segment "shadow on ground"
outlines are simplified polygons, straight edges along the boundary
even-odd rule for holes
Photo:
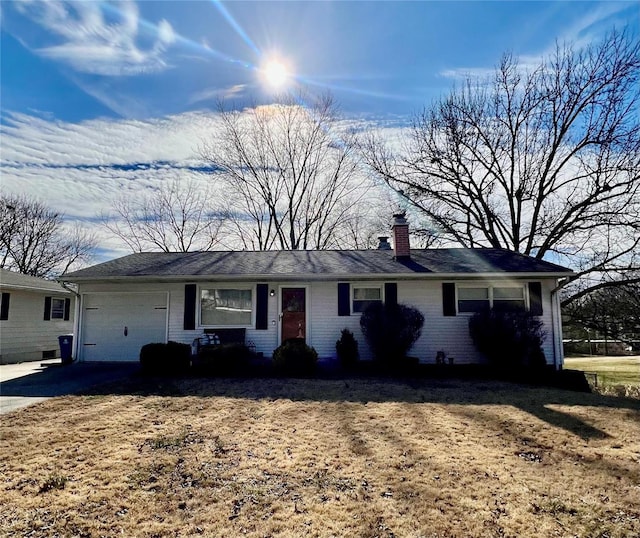
[[[69,395],[122,395],[205,398],[218,397],[260,400],[318,401],[364,403],[370,402],[429,403],[460,405],[508,405],[516,407],[553,426],[562,428],[584,439],[607,438],[607,434],[573,415],[550,408],[549,405],[608,407],[618,409],[627,409],[632,413],[640,413],[640,401],[567,390],[539,385],[530,385],[486,378],[464,378],[441,374],[437,377],[388,377],[357,375],[339,377],[303,379],[270,377],[233,377],[205,378],[182,376],[146,376],[141,373],[137,363],[97,364],[78,363],[66,366],[50,366],[30,375],[0,383],[0,396],[47,397]]]
[[[34,372],[0,382],[0,397],[51,397],[82,393],[89,390],[96,385],[109,384],[110,390],[117,390],[117,382],[122,381],[125,385],[139,369],[138,363],[75,363],[69,365],[55,364],[44,364]],[[4,364],[1,368],[11,368]]]
[[[324,401],[328,402],[375,403],[391,402],[404,403],[431,403],[474,406],[483,405],[508,405],[516,407],[555,427],[564,429],[584,439],[600,439],[608,437],[607,433],[587,423],[575,415],[552,409],[550,405],[603,407],[617,409],[627,409],[640,417],[640,400],[605,396],[538,385],[531,385],[492,379],[463,379],[454,377],[424,378],[361,376],[304,379],[271,377],[265,378],[228,377],[223,378],[171,377],[149,377],[137,373],[124,382],[94,388],[90,394],[121,394],[145,396],[185,397],[206,398],[216,397],[261,400]]]

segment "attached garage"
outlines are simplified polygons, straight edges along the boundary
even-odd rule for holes
[[[82,296],[82,324],[78,352],[82,361],[139,361],[139,353],[142,346],[152,342],[167,342],[167,334],[168,294],[164,292],[154,293],[90,293]]]

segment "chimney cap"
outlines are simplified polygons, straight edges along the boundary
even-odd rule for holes
[[[406,216],[406,212],[401,212],[393,215],[394,221],[393,225],[403,225],[407,224]]]
[[[379,241],[378,250],[392,250],[391,244],[388,242],[389,236],[379,236],[378,239]]]

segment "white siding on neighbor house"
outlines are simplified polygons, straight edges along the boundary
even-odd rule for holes
[[[288,282],[268,281],[268,288],[275,291],[275,295],[268,298],[268,324],[266,330],[255,330],[255,315],[256,293],[255,282],[237,283],[238,286],[250,286],[253,291],[253,324],[246,328],[246,340],[255,344],[256,350],[269,358],[280,342],[279,299],[281,287],[307,287],[307,342],[314,347],[321,358],[336,357],[335,344],[344,328],[351,330],[359,344],[361,358],[367,360],[373,358],[360,328],[360,314],[338,316],[338,282]],[[384,288],[384,282],[397,282],[398,302],[416,307],[425,315],[425,321],[421,336],[410,353],[424,363],[434,363],[437,352],[441,350],[455,359],[455,364],[481,363],[483,359],[476,351],[469,335],[468,324],[471,314],[443,316],[442,280],[409,281],[387,281],[370,282],[366,285],[379,285]],[[205,327],[199,325],[199,313],[196,317],[196,328],[192,330],[183,330],[185,289],[185,283],[149,283],[145,284],[81,284],[81,293],[98,292],[169,292],[167,339],[189,344],[197,337],[203,334]],[[551,291],[556,285],[554,279],[538,279],[542,284],[543,322],[548,334],[544,349],[548,364],[553,364],[554,360]],[[457,284],[474,282],[480,285],[499,285],[505,281],[470,280],[455,280]],[[217,286],[215,281],[198,282],[198,304],[201,289]],[[530,278],[516,281],[510,281],[526,286],[527,282],[537,280]],[[358,281],[350,281],[352,286]],[[223,284],[232,287],[229,282]]]
[[[42,292],[8,289],[2,291],[10,294],[8,320],[0,320],[0,363],[11,363],[42,360],[44,351],[53,358],[60,357],[58,336],[73,333],[74,296],[67,294],[57,294],[53,291],[47,292]],[[71,299],[70,317],[68,321],[58,319],[44,320],[44,308],[46,296],[62,299]]]

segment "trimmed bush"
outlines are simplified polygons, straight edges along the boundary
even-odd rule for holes
[[[255,354],[246,345],[239,343],[231,343],[212,346],[208,346],[201,349],[198,355],[193,362],[194,371],[201,375],[243,375],[247,373],[250,365],[251,360]]]
[[[375,359],[380,363],[387,366],[402,367],[406,361],[408,352],[420,336],[424,321],[424,315],[414,307],[402,304],[391,304],[373,303],[366,308],[361,317],[360,324],[363,333],[370,347]]]
[[[508,369],[533,368],[541,368],[547,365],[542,345],[546,337],[542,321],[537,317],[524,310],[499,310],[493,309],[475,313],[469,321],[470,334],[477,350],[484,354],[491,364]]]
[[[153,374],[170,374],[183,373],[187,372],[190,366],[191,354],[191,345],[170,341],[167,343],[152,343],[144,345],[141,349],[140,354],[140,362],[143,372]]]
[[[287,375],[312,376],[316,370],[318,355],[315,349],[307,345],[303,339],[294,338],[287,340],[273,352],[273,361],[275,369],[280,373]]]
[[[336,343],[336,350],[338,358],[343,368],[348,369],[354,367],[357,363],[359,359],[358,344],[353,334],[349,329],[346,328],[341,331],[341,337]]]

